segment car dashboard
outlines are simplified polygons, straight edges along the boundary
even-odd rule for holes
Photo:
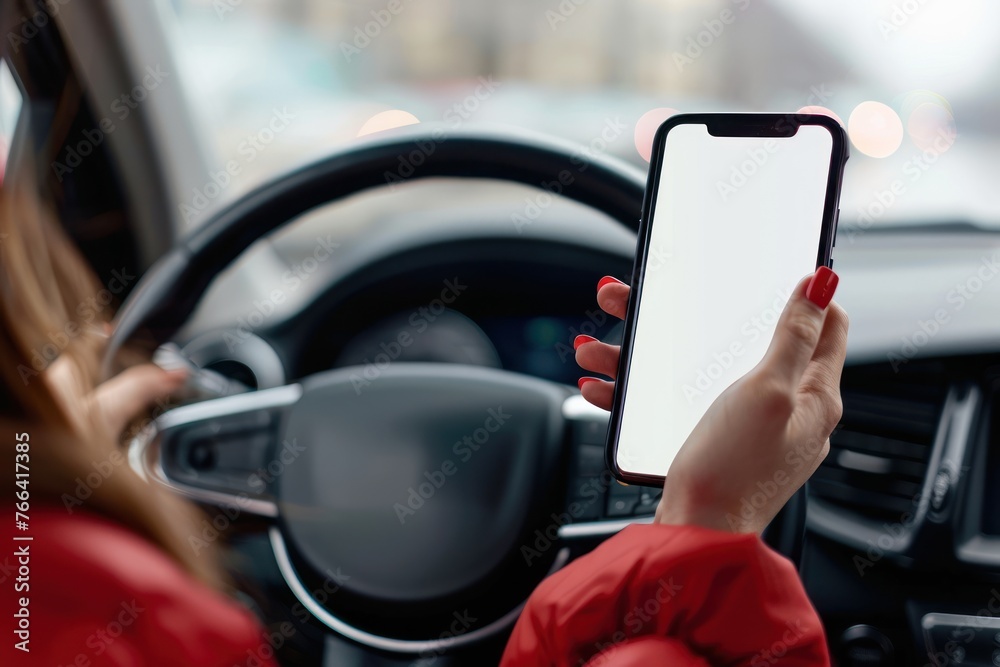
[[[854,234],[848,229],[840,232],[834,261],[842,279],[838,299],[851,316],[849,354],[842,385],[845,416],[831,438],[831,452],[809,485],[808,534],[801,571],[808,593],[824,622],[832,651],[842,665],[924,665],[931,653],[940,664],[1000,664],[1000,323],[1000,280],[993,281],[992,256],[1000,250],[1000,236],[969,232],[868,230]],[[294,242],[263,242],[215,283],[179,338],[201,363],[244,378],[263,388],[332,368],[354,366],[374,376],[388,362],[431,361],[493,366],[573,386],[581,373],[573,359],[572,340],[581,333],[616,342],[622,328],[596,308],[595,283],[603,274],[629,279],[635,236],[592,212],[556,212],[523,234],[505,216],[462,212],[344,248],[337,262],[319,263],[300,289],[260,312],[250,291],[269,270],[274,278],[308,255],[316,240],[304,233]],[[236,345],[219,343],[228,334]],[[257,311],[256,326],[247,317]]]

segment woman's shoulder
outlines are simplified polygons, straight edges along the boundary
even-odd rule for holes
[[[35,508],[31,515],[32,546],[37,554],[36,564],[44,569],[51,582],[85,577],[112,589],[146,594],[164,590],[186,592],[193,583],[175,561],[150,541],[122,524],[92,512],[76,509],[68,510],[53,506]]]
[[[37,664],[143,665],[184,664],[196,666],[230,664],[256,654],[259,664],[270,665],[270,655],[262,630],[252,615],[238,604],[188,575],[175,561],[149,541],[120,524],[89,512],[52,507],[32,507],[29,528],[23,536],[32,539],[17,541],[8,576],[24,576],[21,593],[30,604],[31,652],[46,657]]]

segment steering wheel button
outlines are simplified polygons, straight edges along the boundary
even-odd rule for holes
[[[619,517],[632,515],[636,507],[640,500],[641,487],[633,486],[624,486],[620,484],[614,483],[610,485],[608,496],[607,517]]]
[[[607,517],[620,517],[632,515],[635,508],[638,503],[639,498],[611,497],[608,502]]]
[[[662,493],[662,489],[642,488],[640,495],[640,499],[635,508],[635,515],[649,515],[654,514],[658,505]]]

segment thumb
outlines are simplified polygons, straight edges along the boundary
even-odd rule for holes
[[[832,299],[839,281],[837,274],[823,265],[815,273],[799,282],[780,318],[770,345],[760,367],[763,373],[775,379],[781,384],[790,388],[797,387],[819,343],[827,313],[826,309]]]

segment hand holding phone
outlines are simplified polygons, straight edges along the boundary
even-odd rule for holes
[[[760,532],[821,463],[829,448],[829,435],[840,418],[839,382],[846,352],[848,318],[840,306],[830,301],[837,277],[825,268],[796,285],[777,325],[771,344],[762,361],[749,373],[725,390],[713,403],[677,453],[667,475],[656,518],[659,523],[694,525],[735,532]],[[590,341],[577,349],[577,362],[588,370],[613,376],[618,366],[620,347]],[[598,303],[610,315],[624,319],[630,288],[622,283],[609,283],[598,289]],[[600,407],[611,408],[612,384],[594,380],[582,383],[583,396]]]
[[[616,383],[607,450],[608,463],[617,478],[628,483],[662,484],[681,448],[726,389],[761,363],[797,279],[819,267],[831,266],[842,174],[847,151],[844,129],[831,117],[808,114],[690,114],[671,117],[660,127],[655,138]]]

